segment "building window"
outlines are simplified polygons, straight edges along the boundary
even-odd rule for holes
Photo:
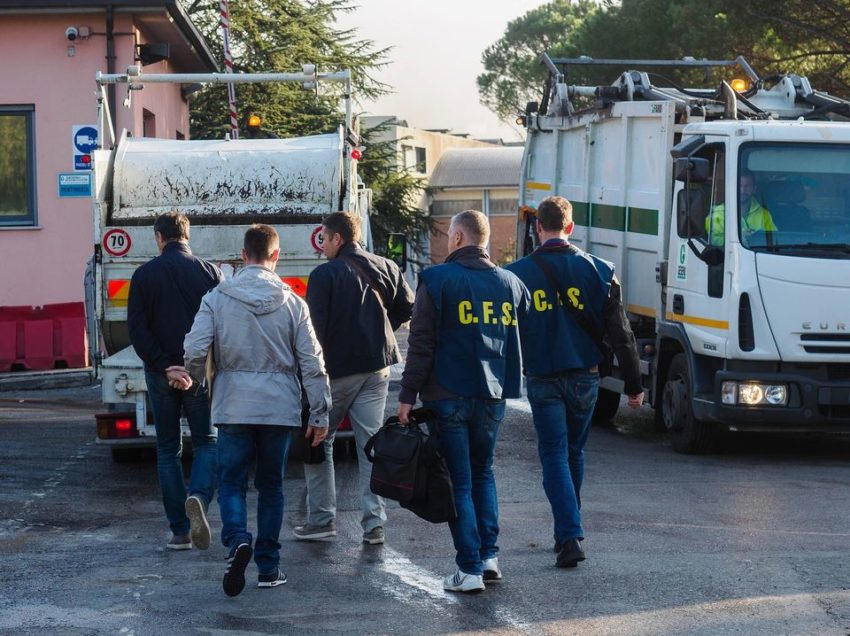
[[[427,163],[426,147],[406,146],[402,146],[404,162],[404,168],[410,171],[424,174],[426,173]]]
[[[433,200],[430,211],[431,215],[436,217],[441,216],[451,216],[467,210],[482,210],[482,199],[467,199],[463,200]]]
[[[146,109],[143,109],[143,117],[142,136],[148,138],[156,137],[156,122],[155,115],[150,111]]]
[[[30,106],[0,106],[0,226],[32,226],[36,224],[35,148],[34,143],[34,108]]]
[[[499,199],[490,198],[489,203],[489,211],[490,215],[508,215],[515,216],[519,208],[518,199],[515,198]]]

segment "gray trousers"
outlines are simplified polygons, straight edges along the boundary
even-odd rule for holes
[[[347,412],[353,429],[357,451],[362,514],[361,524],[365,533],[378,526],[383,526],[386,519],[384,499],[374,494],[370,491],[371,463],[366,459],[363,448],[369,438],[379,430],[383,423],[390,373],[388,368],[373,372],[353,375],[330,380],[332,403],[329,419],[329,430],[324,445],[326,460],[320,464],[304,464],[307,493],[308,525],[323,526],[336,519],[336,495],[333,456],[333,443],[337,427]]]

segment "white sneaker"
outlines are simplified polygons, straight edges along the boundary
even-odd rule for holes
[[[445,591],[462,592],[478,592],[485,589],[482,575],[476,575],[464,573],[458,569],[456,573],[445,578],[443,582],[443,587]]]
[[[503,576],[498,564],[498,557],[493,557],[483,561],[483,580],[489,582],[502,580]]]

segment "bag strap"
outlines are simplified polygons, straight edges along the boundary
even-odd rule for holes
[[[577,309],[563,294],[554,269],[551,264],[544,259],[541,254],[536,251],[530,255],[532,261],[545,275],[549,283],[554,289],[560,303],[571,318],[590,336],[594,343],[601,351],[605,352],[605,346],[603,342],[603,336],[590,321],[587,316]]]
[[[371,276],[362,265],[356,261],[356,259],[347,255],[343,257],[343,261],[351,266],[359,276],[367,285],[376,296],[385,313],[388,313],[388,306],[381,292],[375,284]]]

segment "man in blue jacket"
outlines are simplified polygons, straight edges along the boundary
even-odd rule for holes
[[[580,492],[584,471],[584,450],[598,393],[599,365],[603,358],[602,337],[613,348],[623,375],[629,406],[636,409],[643,401],[637,350],[634,337],[620,301],[620,289],[612,265],[569,244],[568,239],[574,227],[571,202],[558,196],[545,198],[537,209],[537,231],[542,245],[532,254],[507,267],[523,281],[531,294],[532,302],[527,320],[520,323],[524,371],[527,375],[527,392],[538,437],[538,449],[543,471],[543,485],[554,515],[556,567],[574,567],[586,558],[581,543],[584,537],[580,512]]]
[[[172,550],[207,549],[210,541],[210,531],[205,512],[212,498],[217,468],[216,434],[211,425],[207,392],[203,386],[185,392],[183,375],[178,367],[183,364],[183,340],[190,330],[203,296],[223,279],[217,267],[193,255],[189,247],[189,222],[185,215],[172,211],[158,217],[154,224],[154,236],[161,254],[138,268],[132,276],[128,302],[128,326],[131,343],[144,364],[146,382],[156,430],[157,466],[163,501],[172,536],[165,547]],[[193,460],[188,499],[186,491],[181,460],[182,453],[181,412],[186,415],[192,436]]]
[[[492,263],[486,251],[490,232],[487,218],[479,211],[465,211],[453,217],[448,232],[448,256],[445,263],[429,268],[420,275],[408,342],[408,355],[401,383],[398,414],[402,423],[407,423],[418,395],[435,416],[428,424],[445,458],[453,483],[457,520],[449,524],[456,550],[457,571],[442,582],[445,591],[476,592],[484,589],[484,581],[497,581],[503,577],[497,560],[498,518],[497,492],[492,470],[493,458],[499,426],[505,414],[505,400],[521,396],[521,365],[518,327],[528,311],[528,293],[516,276]]]

